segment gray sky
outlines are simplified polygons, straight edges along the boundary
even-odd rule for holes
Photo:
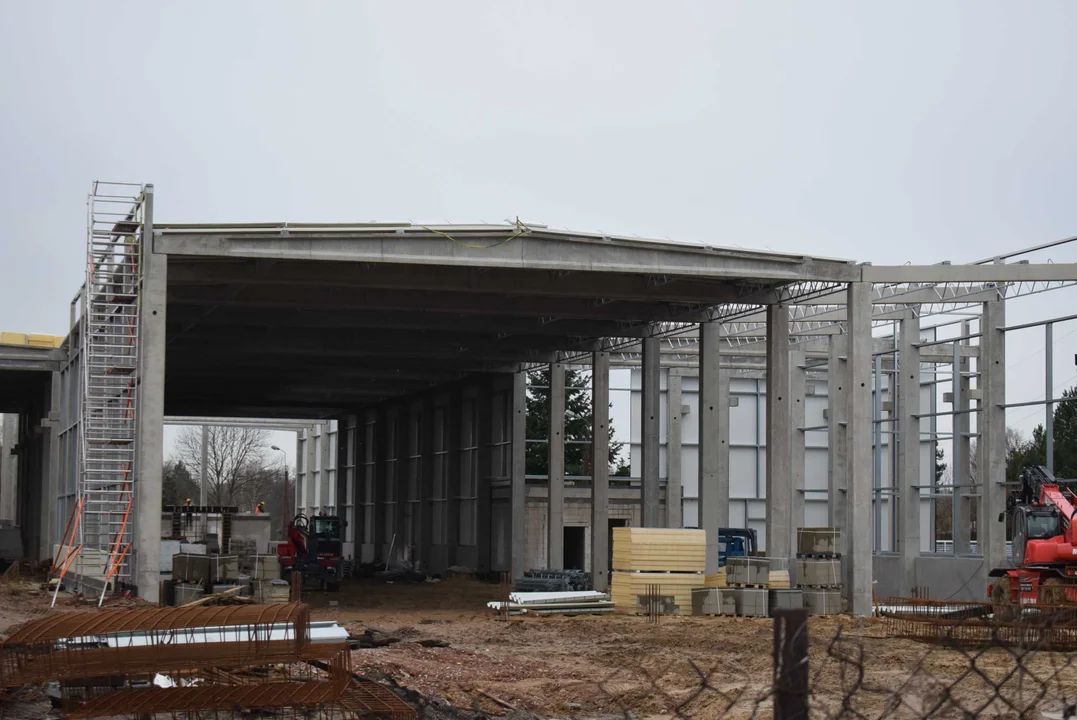
[[[895,263],[963,262],[1077,233],[1077,203],[1073,203],[1077,62],[1074,3],[793,2],[545,3],[73,3],[0,1],[0,328],[65,334],[69,303],[84,275],[85,195],[93,179],[154,182],[157,219],[176,222],[238,221],[501,220],[511,217],[563,227]],[[1039,334],[1009,348],[1011,401],[1043,396],[1043,345]],[[1009,322],[1072,312],[1077,294],[1068,291],[1010,304]],[[1075,323],[1056,329],[1056,379],[1074,376]],[[1040,257],[1075,262],[1077,247]],[[1010,414],[1026,431],[1034,420],[1027,410]]]

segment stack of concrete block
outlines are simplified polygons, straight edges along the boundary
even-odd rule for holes
[[[172,568],[172,577],[174,581],[205,586],[208,583],[218,583],[229,580],[234,580],[239,576],[238,565],[238,559],[234,556],[208,555],[200,555],[185,553],[173,555]]]
[[[711,588],[701,588],[692,590],[692,615],[736,615],[736,604],[731,590],[723,590]]]
[[[265,604],[276,603],[285,603],[289,602],[290,596],[290,585],[287,581],[279,579],[256,580],[252,581],[254,592],[254,596],[257,603]]]
[[[842,561],[840,553],[840,530],[836,528],[798,528],[798,552],[796,562],[797,585],[802,592],[803,604],[813,615],[828,615],[839,614],[842,610]]]
[[[229,554],[234,555],[238,558],[240,572],[248,573],[253,569],[251,565],[252,558],[257,552],[257,543],[254,539],[238,538],[231,538],[229,545]]]
[[[611,595],[619,612],[642,613],[645,609],[645,600],[650,585],[658,585],[666,612],[688,614],[692,607],[692,590],[704,586],[706,563],[706,534],[704,530],[652,528],[614,528],[613,571],[611,575]]]
[[[249,573],[253,579],[264,580],[276,579],[281,577],[281,569],[279,556],[275,554],[255,554],[250,557]]]
[[[737,615],[765,617],[768,615],[768,587],[770,580],[770,561],[766,558],[745,556],[728,558],[726,566],[728,584],[734,588],[731,592],[735,604]]]

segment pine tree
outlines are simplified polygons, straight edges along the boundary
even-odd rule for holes
[[[565,405],[565,476],[590,476],[592,472],[591,446],[593,414],[592,402],[589,391],[590,377],[578,371],[567,369],[565,373],[566,398]],[[549,440],[549,370],[528,371],[527,416],[527,430],[526,437],[530,440]],[[548,444],[528,442],[526,452],[526,474],[531,475],[548,475]],[[614,428],[611,421],[608,428],[610,438],[608,463],[616,475],[627,474],[627,465],[619,462],[623,444],[613,440]],[[587,441],[583,445],[571,441]]]

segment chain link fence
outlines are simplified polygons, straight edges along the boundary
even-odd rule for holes
[[[1077,612],[1072,608],[1030,606],[1002,613],[990,605],[975,603],[952,605],[904,599],[883,607],[883,618],[861,623],[854,619],[821,622],[815,630],[805,611],[783,611],[773,622],[773,653],[770,674],[746,671],[722,652],[721,635],[716,633],[713,664],[684,658],[671,661],[643,657],[595,682],[588,681],[587,700],[567,715],[574,718],[655,717],[692,718],[859,718],[1037,718],[1077,720]],[[501,701],[503,714],[530,715],[526,710]],[[737,632],[735,624],[725,626],[723,632]]]

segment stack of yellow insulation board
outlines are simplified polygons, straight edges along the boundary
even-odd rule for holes
[[[648,594],[648,585],[658,585],[662,596],[667,599],[665,611],[691,615],[692,607],[691,590],[703,586],[706,561],[706,533],[702,530],[651,528],[625,528],[614,528],[613,568],[611,587],[611,597],[620,612],[638,612],[642,610],[639,598]]]
[[[773,589],[790,589],[791,585],[790,586],[789,570],[772,570],[769,574],[769,579],[768,588]]]
[[[713,574],[709,574],[705,576],[704,588],[724,588],[728,587],[727,580],[727,572],[725,567],[723,567],[718,569],[717,573]]]
[[[64,337],[44,334],[27,333],[0,332],[0,344],[47,348],[53,348],[60,347],[64,341]]]
[[[622,527],[614,529],[613,569],[623,571],[688,572],[703,572],[706,564],[706,532],[702,530]]]

